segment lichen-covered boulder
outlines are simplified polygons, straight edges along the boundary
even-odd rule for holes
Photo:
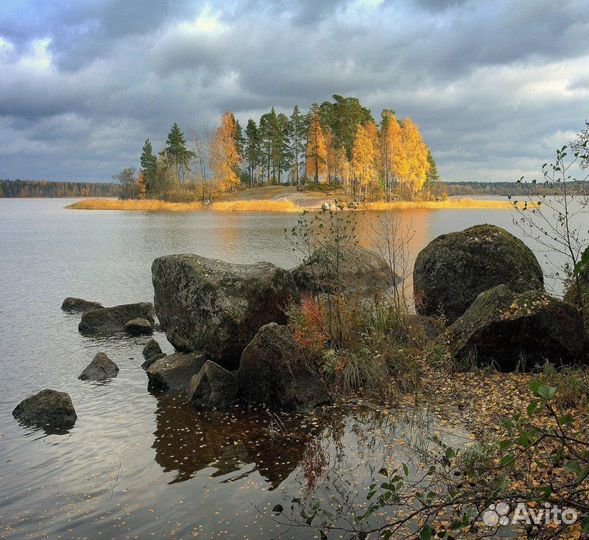
[[[153,332],[153,328],[152,324],[149,320],[142,318],[135,318],[125,323],[124,329],[127,334],[135,336],[147,335],[151,335]]]
[[[97,302],[89,301],[79,298],[71,297],[67,297],[63,302],[61,308],[63,311],[70,312],[83,312],[90,311],[96,309],[103,308],[102,304]]]
[[[308,409],[331,400],[329,394],[317,373],[310,367],[302,349],[292,336],[287,326],[271,323],[262,327],[245,349],[241,357],[241,363],[237,376],[240,399],[246,402],[259,403],[281,409]]]
[[[102,381],[116,377],[119,371],[118,367],[104,352],[98,352],[90,363],[83,371],[78,378],[81,380],[85,380]]]
[[[79,332],[85,335],[92,335],[107,336],[124,332],[126,323],[134,319],[140,318],[147,319],[152,326],[154,323],[154,308],[152,304],[147,302],[127,304],[97,309],[83,313],[78,328]]]
[[[147,373],[149,380],[149,387],[153,389],[179,391],[186,391],[193,376],[199,372],[205,362],[204,355],[197,353],[176,353],[171,355],[167,355],[157,360],[147,369]]]
[[[443,315],[450,324],[464,313],[480,293],[501,284],[505,284],[515,292],[543,289],[543,276],[541,268],[533,252],[520,240],[503,229],[492,225],[478,225],[462,231],[439,236],[427,245],[417,256],[413,274],[415,303],[418,314],[434,316]]]
[[[214,408],[221,409],[226,408],[234,404],[237,398],[237,381],[235,372],[231,372],[211,361],[207,361],[196,375],[193,376],[187,390],[187,396],[190,402],[200,408],[210,409]]]
[[[398,279],[393,273],[389,264],[382,256],[375,252],[361,247],[345,248],[338,251],[334,249],[316,249],[309,258],[291,271],[298,289],[303,292],[320,293],[335,292],[343,290],[348,292],[367,293],[386,289],[394,285]]]
[[[481,365],[494,365],[504,371],[520,368],[529,369],[548,360],[557,365],[566,365],[584,362],[584,341],[582,317],[578,309],[541,291],[534,290],[516,293],[503,284],[480,294],[467,311],[448,328],[444,336],[450,355],[458,362],[477,363]]]
[[[262,262],[250,265],[232,264],[195,255],[172,255],[158,258],[152,264],[152,275],[155,294],[155,309],[162,328],[170,342],[179,351],[203,351],[214,361],[229,369],[238,368],[241,353],[260,327],[270,322],[286,323],[285,309],[290,299],[295,293],[295,285],[291,273],[266,262]]]
[[[38,393],[23,400],[13,411],[13,416],[24,424],[41,427],[50,432],[69,429],[75,424],[77,417],[71,398],[67,393],[49,389],[45,389]]]

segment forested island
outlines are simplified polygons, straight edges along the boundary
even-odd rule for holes
[[[114,177],[122,184],[122,198],[152,198],[178,202],[195,200],[210,201],[230,192],[243,188],[288,184],[300,189],[327,186],[340,189],[351,199],[361,201],[389,201],[397,199],[431,198],[439,195],[437,187],[438,175],[435,160],[418,127],[409,117],[399,121],[391,108],[383,110],[377,123],[369,109],[363,106],[357,98],[334,95],[333,100],[314,105],[304,114],[297,105],[290,116],[272,109],[261,116],[258,122],[250,118],[244,130],[232,112],[224,112],[219,126],[213,133],[193,132],[190,143],[176,122],[172,125],[163,149],[156,155],[150,139],[146,139],[141,153],[139,170],[129,166]]]

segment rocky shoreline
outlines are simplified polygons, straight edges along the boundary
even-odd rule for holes
[[[176,352],[167,356],[155,340],[148,341],[143,349],[143,367],[152,391],[179,393],[196,408],[224,409],[236,403],[266,406],[278,410],[305,411],[334,400],[333,393],[311,363],[289,327],[288,306],[300,302],[302,294],[321,294],[329,288],[331,278],[312,266],[327,255],[318,251],[304,264],[289,271],[264,262],[248,265],[232,264],[195,255],[169,255],[153,261],[154,304],[144,302],[108,307],[78,298],[66,298],[61,309],[82,314],[78,329],[84,336],[150,335],[156,326],[156,318]],[[436,238],[418,255],[413,272],[417,315],[412,315],[414,324],[427,327],[432,344],[442,347],[451,362],[493,365],[501,371],[530,368],[546,359],[557,365],[586,364],[587,350],[583,319],[577,306],[549,296],[543,289],[543,275],[535,255],[519,240],[499,227],[483,225]],[[21,423],[51,430],[70,429],[78,418],[69,395],[53,390],[45,390],[22,401],[12,412]],[[339,285],[368,297],[394,286],[396,278],[381,255],[359,248],[359,256],[342,266]],[[78,378],[105,381],[117,376],[118,365],[100,351]],[[432,316],[443,323],[431,324]]]

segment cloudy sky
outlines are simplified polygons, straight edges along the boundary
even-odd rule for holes
[[[411,116],[420,126],[446,180],[513,180],[522,175],[535,175],[544,161],[551,159],[554,149],[582,128],[589,115],[589,3],[585,0],[349,0],[255,0],[207,2],[180,0],[0,0],[0,178],[27,178],[107,180],[124,166],[136,165],[143,140],[148,137],[160,148],[171,123],[177,120],[185,132],[213,127],[223,110],[233,110],[242,122],[274,106],[289,113],[295,103],[306,109],[311,103],[323,101],[335,93],[356,96],[378,116],[382,108],[394,108],[399,116]]]

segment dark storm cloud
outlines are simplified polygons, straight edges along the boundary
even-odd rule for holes
[[[357,95],[377,116],[384,106],[418,120],[446,178],[511,179],[536,170],[553,148],[582,127],[588,114],[589,74],[586,49],[588,9],[584,0],[556,2],[545,0],[483,2],[418,0],[240,1],[210,3],[179,0],[18,2],[7,0],[0,7],[0,177],[108,178],[119,169],[135,162],[145,136],[161,145],[170,124],[177,119],[188,134],[197,127],[211,129],[222,110],[233,109],[243,122],[272,106],[289,112],[295,103],[305,108],[334,94]]]

